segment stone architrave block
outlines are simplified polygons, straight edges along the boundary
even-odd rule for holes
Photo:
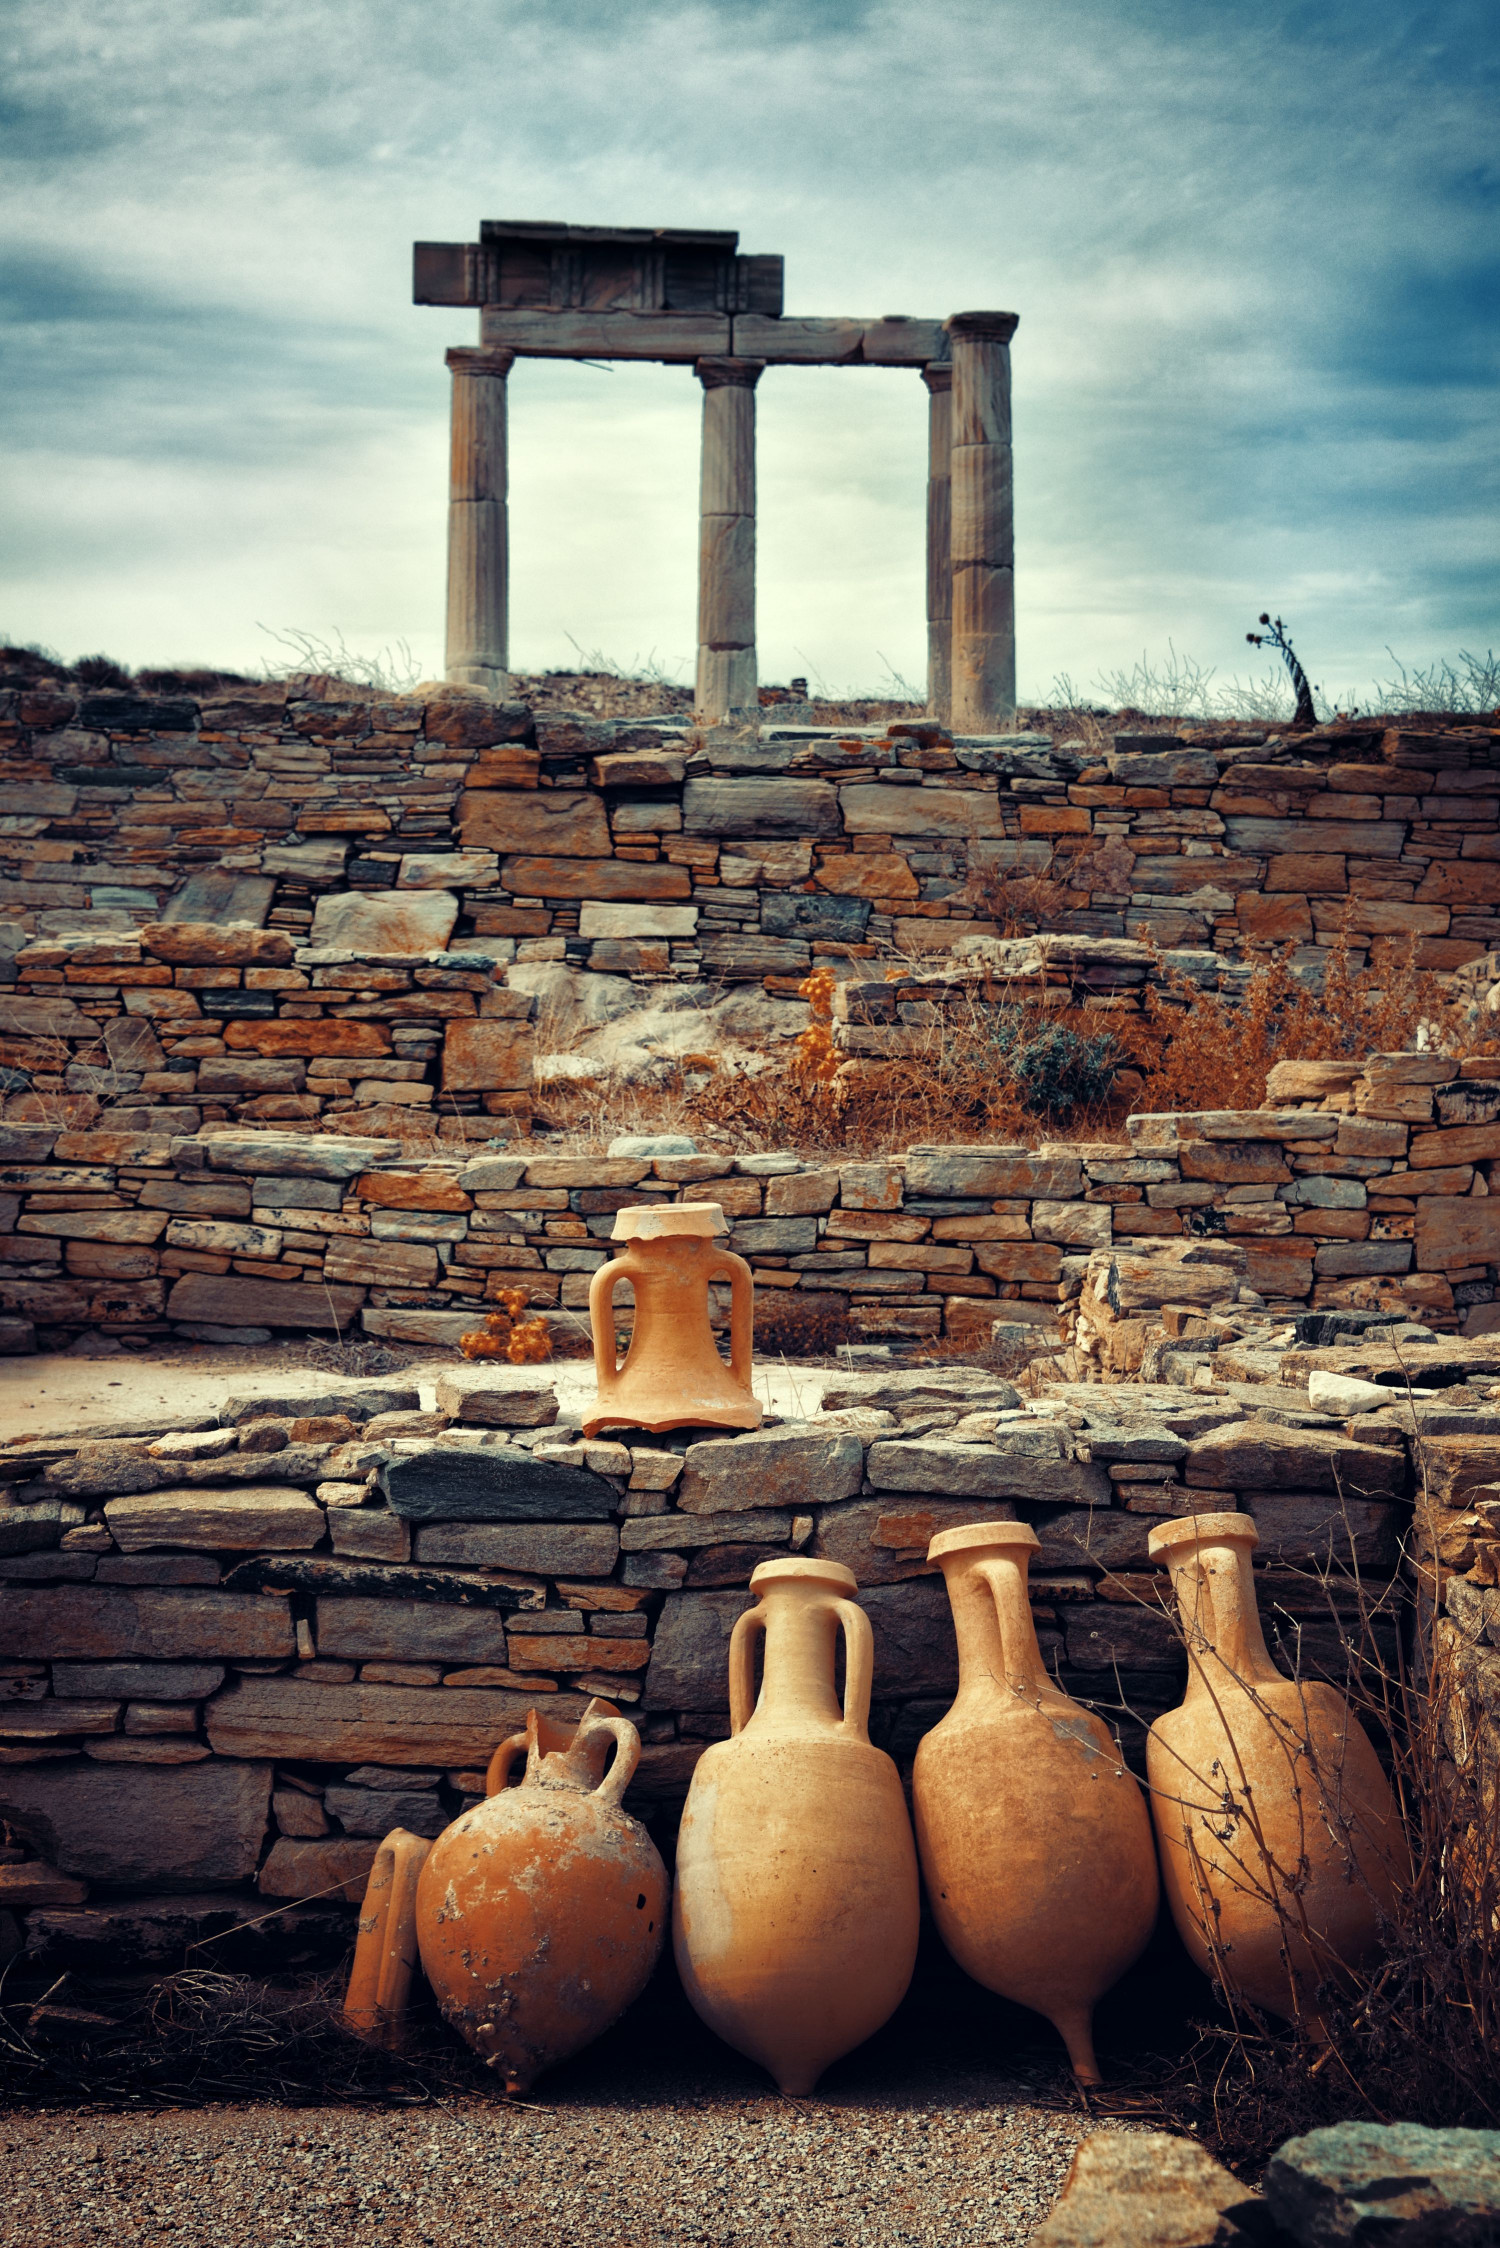
[[[658,938],[683,941],[691,938],[697,931],[700,909],[695,905],[663,905],[587,902],[580,907],[579,934],[584,940]]]
[[[357,891],[320,897],[315,908],[310,940],[315,946],[344,949],[363,954],[389,953],[410,955],[446,949],[458,916],[458,898],[441,889],[402,893]]]
[[[612,1523],[430,1523],[417,1530],[415,1552],[417,1563],[530,1572],[540,1575],[583,1579],[609,1576],[620,1553],[620,1533]]]
[[[684,831],[691,834],[736,838],[835,837],[841,833],[839,793],[825,780],[774,778],[690,779],[685,785],[683,803]]]
[[[877,1490],[915,1492],[978,1498],[1070,1503],[1076,1506],[1105,1506],[1110,1500],[1111,1482],[1102,1468],[1061,1457],[1059,1439],[1052,1429],[1024,1430],[1016,1435],[1045,1440],[1023,1451],[1017,1440],[1015,1449],[945,1442],[940,1438],[878,1442],[869,1447],[868,1477]]]
[[[34,1590],[9,1588],[0,1604],[0,1657],[28,1660],[223,1659],[283,1660],[295,1652],[294,1632],[286,1602],[210,1591],[88,1586]]]
[[[391,1460],[380,1472],[380,1482],[394,1512],[406,1520],[421,1522],[548,1522],[609,1520],[618,1501],[614,1485],[584,1468],[536,1460],[528,1450],[495,1444],[464,1450],[439,1445]]]
[[[730,1439],[705,1441],[687,1447],[683,1476],[677,1488],[677,1505],[687,1514],[742,1513],[751,1510],[806,1506],[813,1498],[830,1502],[855,1495],[862,1485],[863,1446],[859,1436],[845,1432],[825,1434],[794,1425],[788,1428],[761,1430]]]
[[[437,1410],[461,1423],[481,1427],[548,1427],[558,1419],[558,1402],[555,1382],[533,1368],[517,1366],[464,1366],[443,1370],[436,1384]]]
[[[239,1489],[179,1488],[109,1500],[104,1517],[118,1548],[127,1554],[164,1546],[200,1551],[308,1551],[319,1542],[325,1530],[325,1512],[300,1490],[290,1486],[262,1485]]]
[[[443,1769],[484,1767],[499,1741],[524,1723],[536,1694],[505,1689],[397,1687],[361,1682],[332,1689],[311,1679],[247,1676],[207,1705],[205,1716],[209,1741],[217,1756]],[[586,1694],[548,1695],[547,1715],[562,1719],[579,1717],[588,1703]]]
[[[607,860],[612,849],[606,809],[598,795],[582,790],[505,791],[484,789],[464,792],[459,801],[458,828],[465,850],[572,858],[597,857]]]
[[[1182,1472],[1188,1486],[1244,1492],[1338,1492],[1351,1499],[1400,1499],[1405,1491],[1406,1464],[1403,1450],[1364,1444],[1331,1430],[1286,1428],[1270,1421],[1252,1417],[1205,1433],[1191,1441]]]
[[[272,1770],[266,1761],[207,1761],[184,1767],[146,1765],[116,1766],[89,1762],[0,1768],[0,1814],[30,1838],[59,1870],[93,1881],[179,1891],[244,1881],[254,1874],[267,1824]]]
[[[531,1023],[511,1020],[461,1019],[446,1023],[442,1059],[443,1091],[525,1091],[532,1085],[535,1038]]]

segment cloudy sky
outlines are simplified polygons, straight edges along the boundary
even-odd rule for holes
[[[405,641],[423,673],[440,668],[448,344],[475,340],[475,315],[410,305],[411,240],[472,238],[482,217],[739,228],[742,249],[785,254],[789,313],[1014,311],[1020,686],[1026,699],[1175,647],[1225,677],[1255,663],[1243,633],[1267,604],[1286,615],[1314,678],[1338,695],[1391,669],[1497,641],[1495,385],[1500,298],[1497,22],[1486,0],[1273,0],[1253,11],[1206,0],[257,0],[6,0],[1,12],[0,635],[132,662],[262,666],[292,630],[371,652]],[[512,376],[512,657],[518,668],[575,664],[577,647],[691,676],[699,391],[688,369],[600,370],[527,362]],[[925,395],[914,373],[771,370],[760,385],[761,677],[806,673],[838,691],[921,677]]]

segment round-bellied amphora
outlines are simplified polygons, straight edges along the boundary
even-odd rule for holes
[[[1040,1541],[1025,1523],[997,1521],[953,1528],[933,1538],[927,1554],[944,1572],[958,1645],[959,1687],[951,1710],[919,1744],[912,1781],[916,1834],[931,1907],[941,1938],[958,1963],[982,1985],[1047,2017],[1063,2036],[1078,2080],[1098,2081],[1091,2022],[1096,2002],[1140,1955],[1155,1923],[1159,1891],[1149,1813],[1108,1726],[1061,1691],[1043,1667],[1029,1605],[1028,1567]]]
[[[621,1809],[621,1798],[639,1759],[639,1734],[610,1704],[592,1700],[574,1730],[531,1711],[526,1731],[502,1742],[490,1764],[485,1801],[459,1816],[432,1845],[417,1884],[417,1924],[421,1963],[444,2017],[516,2093],[600,2035],[644,1989],[665,1941],[669,1885],[662,1861],[644,1828]],[[524,1754],[525,1770],[519,1786],[506,1785],[513,1767]]]
[[[827,2066],[880,2029],[906,1993],[916,1954],[919,1907],[917,1858],[896,1766],[867,1737],[874,1644],[869,1619],[852,1598],[857,1582],[849,1570],[827,1560],[789,1559],[762,1563],[749,1580],[759,1603],[737,1621],[729,1653],[731,1738],[708,1747],[696,1767],[679,1834],[673,1925],[676,1959],[689,1999],[705,2022],[737,2050],[763,2065],[786,2093],[810,2093]],[[834,1690],[839,1633],[846,1649],[843,1707]],[[763,1634],[764,1664],[759,1694],[755,1691],[754,1656]]]
[[[718,1204],[671,1204],[622,1209],[617,1213],[611,1239],[625,1246],[592,1277],[589,1300],[597,1386],[596,1400],[582,1427],[588,1437],[606,1428],[632,1426],[655,1431],[698,1425],[748,1430],[761,1426],[762,1409],[752,1393],[753,1281],[749,1265],[721,1245],[728,1226]],[[710,1322],[710,1285],[726,1279],[731,1287],[730,1361],[724,1364]],[[617,1354],[613,1306],[616,1289],[626,1280],[633,1290],[634,1314],[630,1345],[622,1363]]]
[[[1286,1678],[1270,1659],[1258,1614],[1251,1558],[1259,1540],[1253,1518],[1240,1513],[1208,1513],[1167,1522],[1150,1533],[1150,1555],[1167,1562],[1190,1665],[1184,1703],[1154,1721],[1148,1740],[1148,1773],[1167,1896],[1179,1934],[1196,1963],[1233,1993],[1321,2033],[1317,1991],[1371,1955],[1410,1865],[1395,1798],[1373,1748],[1342,1695],[1326,1682]]]

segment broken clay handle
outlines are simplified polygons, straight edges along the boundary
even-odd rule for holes
[[[593,1793],[608,1805],[618,1807],[639,1762],[641,1747],[638,1731],[628,1720],[618,1716],[601,1716],[584,1722],[579,1731],[580,1741],[597,1733],[609,1734],[616,1744],[616,1752],[609,1768]]]
[[[522,1732],[510,1736],[500,1743],[493,1753],[486,1771],[485,1794],[487,1798],[503,1790],[508,1783],[511,1770],[518,1760],[527,1755],[530,1745],[528,1733]]]

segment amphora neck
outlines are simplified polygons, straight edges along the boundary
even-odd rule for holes
[[[965,1550],[941,1557],[958,1647],[960,1696],[985,1689],[990,1682],[1002,1683],[1027,1699],[1057,1689],[1044,1668],[1030,1607],[1028,1585],[1029,1547],[1010,1545]]]
[[[780,1582],[757,1586],[761,1604],[742,1617],[731,1653],[731,1716],[738,1705],[744,1730],[770,1733],[786,1726],[812,1726],[864,1736],[864,1718],[868,1709],[868,1619],[837,1586],[814,1579],[783,1578]],[[846,1634],[846,1703],[853,1687],[852,1706],[842,1706],[836,1689],[840,1633]],[[759,1694],[753,1693],[753,1638],[766,1637]],[[744,1668],[735,1680],[735,1656]],[[856,1675],[847,1675],[850,1658]]]
[[[1205,1693],[1216,1694],[1238,1682],[1248,1686],[1279,1681],[1282,1677],[1268,1653],[1258,1609],[1249,1541],[1226,1537],[1179,1548],[1169,1561],[1174,1598],[1189,1657],[1188,1699]]]

